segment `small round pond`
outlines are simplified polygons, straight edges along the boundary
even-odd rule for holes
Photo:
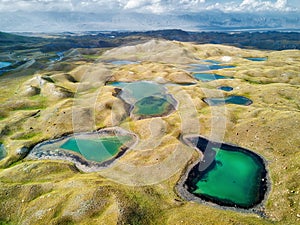
[[[251,105],[253,103],[252,100],[249,99],[243,96],[231,95],[233,96],[230,96],[222,98],[203,98],[203,101],[209,105],[211,106],[215,106],[229,104],[245,105],[246,106]]]
[[[229,92],[233,90],[233,87],[227,86],[222,86],[218,87],[218,89],[224,91]]]
[[[266,194],[268,188],[267,177],[267,173],[263,159],[255,153],[243,148],[227,144],[221,143],[213,142],[201,137],[192,137],[184,140],[188,145],[196,147],[201,153],[203,155],[202,159],[191,168],[186,175],[183,182],[177,186],[179,193],[189,200],[198,200],[202,202],[210,202],[221,206],[236,207],[244,209],[252,208],[262,202]]]

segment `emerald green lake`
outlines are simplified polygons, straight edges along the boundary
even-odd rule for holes
[[[238,207],[247,209],[253,207],[258,204],[263,200],[267,187],[266,174],[267,174],[263,160],[255,153],[240,147],[230,145],[222,143],[211,142],[203,138],[199,137],[198,139],[194,139],[192,143],[197,143],[197,147],[202,153],[204,155],[200,162],[191,169],[185,181],[184,185],[189,193],[205,201],[212,202],[222,206]]]
[[[205,173],[195,184],[196,188],[192,193],[214,199],[227,204],[237,205],[245,207],[253,204],[251,203],[258,201],[259,185],[262,178],[261,169],[261,165],[252,157],[242,152],[232,151],[228,151],[221,149],[212,149],[216,152],[215,161],[212,167],[208,170]]]
[[[208,105],[212,106],[216,106],[220,105],[229,104],[246,105],[245,106],[249,105],[253,103],[252,100],[249,99],[243,96],[239,96],[233,95],[234,96],[230,96],[222,98],[205,98],[202,100],[208,104]]]
[[[112,158],[119,153],[120,149],[121,146],[126,142],[132,139],[128,136],[115,137],[117,136],[112,136],[110,137],[103,137],[96,139],[89,139],[71,138],[69,139],[63,144],[59,147],[62,149],[73,151],[78,153],[82,155],[85,159],[97,162],[103,162],[111,158]]]

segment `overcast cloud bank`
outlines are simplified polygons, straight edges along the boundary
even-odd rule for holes
[[[208,10],[219,10],[225,12],[248,12],[271,11],[282,11],[286,12],[291,11],[299,11],[299,1],[295,0],[250,0],[241,0],[237,1],[227,0],[154,0],[109,0],[111,1],[103,0],[0,0],[0,11],[4,12],[21,10],[24,11],[62,11],[95,12],[100,12],[110,10],[113,12],[127,11],[125,12],[152,13],[158,14],[165,13],[169,13],[196,12]]]

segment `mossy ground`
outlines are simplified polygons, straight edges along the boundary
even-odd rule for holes
[[[300,54],[298,50],[276,52],[239,49],[220,45],[197,45],[186,43],[159,41],[152,41],[145,44],[114,49],[103,53],[98,51],[82,53],[86,58],[99,59],[93,62],[81,60],[54,63],[52,67],[42,70],[12,73],[0,77],[0,84],[2,88],[0,95],[0,140],[5,146],[9,156],[0,161],[0,224],[177,224],[295,224],[300,223],[299,173],[300,169],[299,156],[300,142],[298,132],[300,128],[299,76]],[[177,138],[183,133],[198,133],[214,140],[228,142],[247,148],[266,158],[271,184],[271,189],[265,203],[266,218],[253,214],[218,209],[210,206],[184,201],[176,193],[174,187],[188,164],[194,162],[199,155],[196,151],[182,144]],[[47,160],[31,161],[17,154],[16,150],[24,146],[29,148],[40,142],[74,132],[89,131],[111,126],[119,126],[137,134],[140,141],[135,147],[109,168],[93,173],[81,173],[75,166],[68,162]],[[130,120],[127,105],[114,95],[114,87],[103,85],[108,81],[121,81],[152,80],[162,83],[197,83],[190,86],[168,86],[168,91],[179,102],[178,110],[163,118],[158,117],[139,120]],[[212,81],[208,83],[198,82],[186,71],[186,64],[196,62],[198,58],[222,61],[223,56],[230,56],[234,68],[217,71],[220,75],[231,76],[236,79]],[[240,95],[250,98],[254,103],[249,106],[232,105],[209,107],[201,99],[205,97],[219,97],[231,95]],[[142,60],[141,64],[116,67],[100,60],[115,59]],[[17,90],[32,85],[42,90],[40,95],[27,96]],[[55,83],[44,81],[46,86],[38,86],[38,76],[48,75]],[[244,59],[246,57],[267,57],[267,62],[254,62]],[[215,88],[224,85],[234,87],[233,92],[227,93]],[[63,87],[76,95],[69,96],[59,87]]]

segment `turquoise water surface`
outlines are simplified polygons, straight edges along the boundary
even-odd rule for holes
[[[233,206],[237,205],[238,206],[247,208],[258,202],[260,197],[261,180],[264,178],[264,166],[261,162],[251,155],[244,152],[235,151],[218,148],[211,149],[216,152],[215,160],[212,166],[204,172],[199,178],[194,180],[194,189],[192,193],[199,196],[217,203],[225,205]]]
[[[10,66],[12,63],[8,62],[0,62],[0,69],[3,68]]]
[[[114,136],[110,136],[108,137],[102,137],[98,139],[91,139],[93,140],[88,139],[72,138],[69,139],[63,144],[59,147],[62,149],[73,151],[78,153],[82,155],[85,159],[97,162],[103,162],[107,160],[112,158],[119,153],[120,149],[121,146],[126,142],[132,139],[131,138],[130,136],[122,136],[118,137]]]

